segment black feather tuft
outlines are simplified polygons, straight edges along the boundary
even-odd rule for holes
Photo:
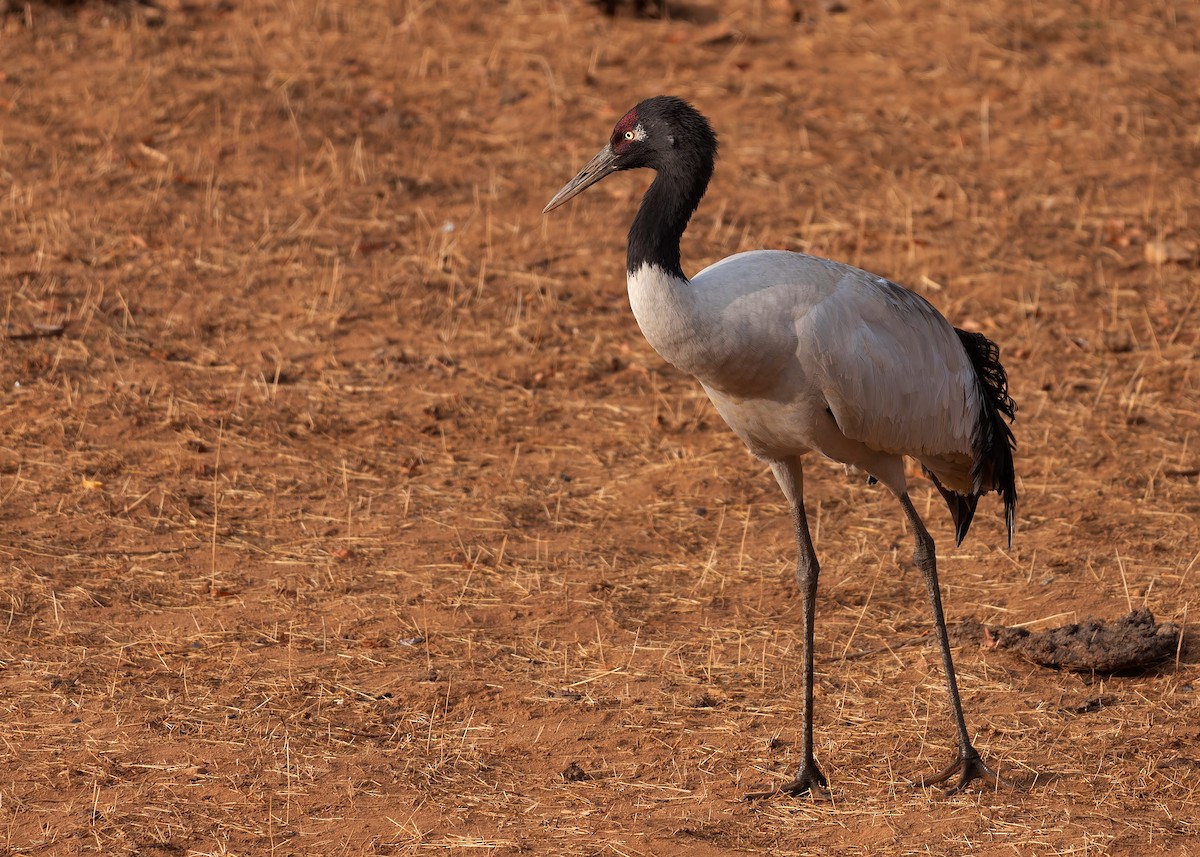
[[[933,483],[945,501],[951,513],[955,529],[955,545],[961,545],[969,530],[978,502],[979,494],[964,495],[945,487],[933,472],[923,466],[922,471]]]
[[[981,388],[979,424],[976,440],[976,460],[972,475],[975,497],[993,490],[1000,492],[1004,504],[1009,548],[1012,543],[1017,496],[1013,458],[1015,439],[1003,416],[1010,422],[1015,418],[1016,405],[1009,394],[1007,373],[1000,361],[1000,352],[998,346],[981,334],[955,329],[971,361]],[[951,504],[952,515],[955,507]],[[965,526],[961,534],[965,536]]]

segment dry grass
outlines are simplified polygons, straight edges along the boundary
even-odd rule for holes
[[[1198,849],[1195,608],[1200,602],[1197,178],[1200,126],[1196,10],[1173,2],[1100,2],[995,13],[987,3],[853,3],[847,13],[787,27],[785,3],[673,4],[668,21],[608,20],[580,2],[343,4],[166,4],[161,15],[131,6],[30,4],[0,21],[0,623],[0,844],[11,854],[563,853],[1116,854]],[[548,221],[538,212],[632,102],[659,90],[687,95],[713,117],[724,143],[716,180],[684,243],[689,268],[741,249],[775,245],[840,257],[913,285],[956,321],[1001,341],[1018,403],[1022,503],[1012,552],[990,504],[959,551],[933,493],[914,491],[942,547],[943,588],[951,618],[1045,627],[1144,605],[1186,627],[1178,661],[1146,677],[1096,678],[1050,672],[970,646],[956,652],[969,721],[987,758],[1032,789],[944,798],[905,782],[943,763],[953,748],[927,610],[895,502],[821,462],[809,465],[810,511],[823,564],[818,641],[818,756],[833,780],[833,801],[741,802],[743,792],[791,773],[799,715],[798,612],[790,583],[792,544],[780,496],[690,382],[664,366],[639,337],[622,293],[623,232],[645,178],[616,179]]]

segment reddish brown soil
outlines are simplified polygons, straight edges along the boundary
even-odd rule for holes
[[[1200,657],[1193,642],[1200,605],[1200,253],[1200,10],[1175,0],[1054,4],[857,0],[793,26],[787,2],[669,3],[666,20],[606,16],[577,0],[485,2],[170,1],[161,8],[11,3],[0,29],[0,844],[8,854],[517,854],[1127,854],[1200,852]],[[1000,342],[1018,404],[1020,510],[1011,551],[994,498],[985,498],[967,543],[955,550],[945,507],[922,479],[912,491],[938,542],[949,618],[1039,629],[1148,608],[1185,629],[1181,649],[1151,674],[1108,678],[1053,671],[965,641],[956,651],[969,723],[987,760],[1031,789],[944,796],[906,783],[943,765],[954,749],[929,613],[900,512],[888,494],[814,458],[806,484],[823,569],[818,623],[817,755],[832,781],[832,800],[739,798],[788,776],[797,762],[799,622],[788,519],[770,475],[721,424],[696,385],[664,364],[640,338],[623,293],[623,235],[648,175],[619,175],[547,219],[539,211],[636,100],[661,91],[686,95],[711,116],[724,141],[716,178],[683,244],[689,271],[737,250],[780,246],[836,257],[912,285],[954,321]]]

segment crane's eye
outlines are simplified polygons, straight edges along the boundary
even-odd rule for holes
[[[623,136],[625,140],[630,141],[634,140],[636,136],[635,132],[632,130],[627,130]]]

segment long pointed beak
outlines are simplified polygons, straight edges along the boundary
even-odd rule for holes
[[[616,156],[610,144],[606,146],[592,158],[584,168],[553,197],[543,210],[543,214],[548,213],[576,196],[592,185],[616,171]]]

